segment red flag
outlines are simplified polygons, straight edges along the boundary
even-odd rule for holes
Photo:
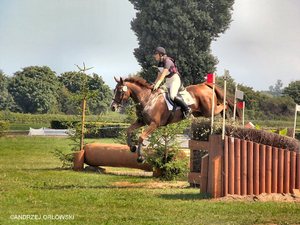
[[[214,83],[215,79],[215,75],[213,74],[207,74],[206,80],[207,78],[206,82],[209,83]]]
[[[237,102],[237,108],[242,109],[244,108],[244,102]]]

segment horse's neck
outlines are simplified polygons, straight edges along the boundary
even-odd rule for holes
[[[127,86],[130,88],[131,92],[131,96],[133,100],[136,104],[140,104],[139,103],[143,106],[147,103],[149,99],[151,94],[151,90],[144,87],[141,87],[137,85],[132,83],[128,83]]]

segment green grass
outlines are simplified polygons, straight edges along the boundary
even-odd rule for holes
[[[158,181],[153,178],[148,178],[110,175],[92,173],[76,172],[59,168],[61,164],[59,160],[55,158],[51,152],[56,148],[67,150],[69,149],[70,140],[63,138],[31,137],[0,138],[0,224],[107,224],[161,224],[165,225],[170,224],[236,224],[297,224],[300,220],[300,204],[292,203],[225,201],[211,200],[200,194],[198,189],[182,188],[154,189],[131,187],[116,187],[113,182],[129,182],[136,183]],[[51,215],[60,214],[74,215],[75,220],[54,221],[48,220],[36,221],[26,220],[22,221],[9,219],[11,215],[19,215],[22,214]],[[105,142],[112,142],[106,138]]]

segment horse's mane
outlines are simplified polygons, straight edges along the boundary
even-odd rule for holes
[[[132,76],[127,78],[123,81],[127,82],[134,83],[140,86],[150,89],[152,89],[152,85],[147,82],[146,80],[141,77],[137,76]]]

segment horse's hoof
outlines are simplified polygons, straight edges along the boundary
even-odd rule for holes
[[[135,146],[131,146],[130,149],[131,152],[134,153],[137,151],[137,146],[133,145]]]
[[[140,155],[137,159],[137,162],[140,163],[144,163],[145,161],[145,157],[141,156]]]

